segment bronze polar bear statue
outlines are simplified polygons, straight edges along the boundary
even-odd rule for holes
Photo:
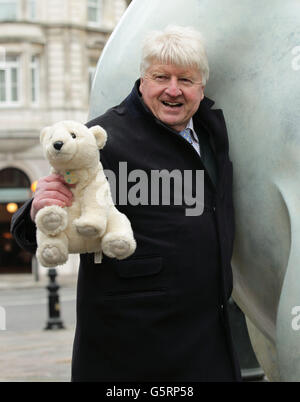
[[[215,107],[223,109],[226,119],[230,143],[230,154],[234,167],[234,195],[236,215],[236,236],[233,260],[234,286],[233,296],[248,318],[250,336],[258,359],[269,379],[281,381],[300,381],[300,264],[300,216],[299,212],[300,196],[299,182],[300,170],[300,0],[190,0],[186,2],[179,0],[133,0],[105,47],[98,65],[91,98],[90,118],[95,117],[122,100],[130,91],[132,84],[139,75],[140,45],[138,41],[148,30],[161,29],[170,24],[193,26],[202,32],[206,45],[211,73],[204,93],[216,102]],[[120,80],[120,69],[122,65],[122,80]]]

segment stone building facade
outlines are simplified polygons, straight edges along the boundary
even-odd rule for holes
[[[49,167],[43,156],[39,141],[40,128],[64,119],[72,119],[85,123],[88,117],[89,96],[93,73],[102,50],[109,36],[129,3],[124,0],[0,0],[0,177],[0,272],[32,272],[32,257],[24,254],[14,242],[9,233],[9,224],[12,212],[16,208],[32,195],[30,185],[40,177],[48,174]],[[77,264],[76,257],[60,272],[72,272]]]

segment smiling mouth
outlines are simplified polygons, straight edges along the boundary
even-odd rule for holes
[[[184,104],[179,102],[174,102],[162,101],[163,105],[168,106],[166,107],[176,108],[180,107]]]

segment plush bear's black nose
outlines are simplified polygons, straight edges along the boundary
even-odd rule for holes
[[[59,149],[60,151],[64,143],[61,141],[56,141],[53,145],[54,148],[59,151]]]

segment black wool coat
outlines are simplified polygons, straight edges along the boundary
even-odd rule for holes
[[[77,321],[72,363],[72,381],[240,381],[240,372],[233,345],[228,319],[227,302],[232,290],[231,260],[234,234],[234,221],[232,191],[232,165],[228,155],[228,140],[225,123],[221,110],[212,110],[213,102],[205,97],[193,118],[194,127],[198,135],[206,135],[214,151],[218,176],[217,186],[213,184],[199,156],[192,146],[176,132],[155,118],[142,101],[138,90],[139,84],[138,80],[131,93],[123,102],[87,124],[89,127],[98,124],[107,129],[108,139],[106,146],[100,153],[100,158],[109,178],[112,171],[115,179],[113,192],[117,208],[130,219],[137,243],[136,253],[125,260],[119,261],[104,257],[102,264],[94,264],[93,254],[81,255],[77,291]],[[192,206],[184,204],[177,205],[174,187],[170,186],[170,205],[164,205],[162,200],[151,202],[151,171],[164,171],[184,176],[184,171],[204,170],[204,209],[201,215],[189,216],[185,212]],[[34,229],[29,217],[30,201],[13,218],[12,231],[18,243],[34,253],[36,247]],[[195,196],[197,183],[195,177],[191,186]],[[141,175],[143,175],[143,187],[140,186]]]

